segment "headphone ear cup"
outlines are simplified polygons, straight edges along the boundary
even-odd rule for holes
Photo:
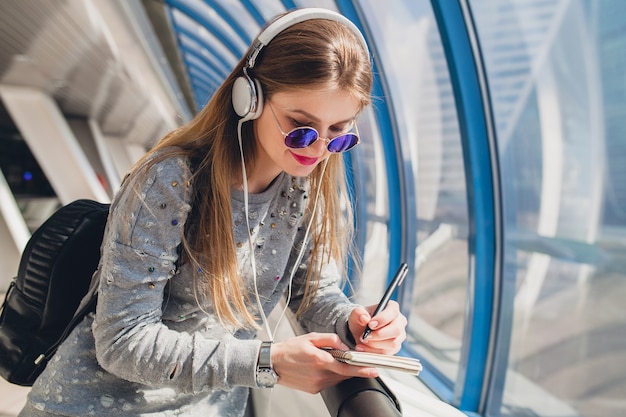
[[[234,82],[232,90],[232,101],[234,110],[240,117],[245,118],[249,115],[256,103],[256,94],[254,84],[248,77],[240,76]]]
[[[261,115],[263,106],[263,101],[262,90],[259,82],[246,76],[239,76],[233,84],[232,93],[232,101],[235,112],[245,121],[255,119]]]

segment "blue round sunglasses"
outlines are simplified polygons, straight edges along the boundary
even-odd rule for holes
[[[358,134],[358,130],[355,122],[353,125],[357,133],[350,132],[341,134],[333,138],[322,138],[314,127],[307,126],[297,127],[288,132],[284,132],[276,115],[270,102],[268,102],[272,114],[279,130],[285,136],[285,145],[290,148],[297,149],[301,149],[310,146],[319,139],[326,143],[328,151],[334,153],[339,153],[347,151],[351,149],[361,142]]]

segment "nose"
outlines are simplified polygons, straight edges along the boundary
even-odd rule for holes
[[[316,142],[320,142],[323,143],[325,148],[326,148],[331,141],[332,140],[330,135],[328,135],[329,132],[327,132],[327,137],[322,137],[320,131],[318,131],[318,138]]]
[[[327,146],[330,141],[329,139],[319,136],[318,138],[312,145],[312,146],[318,155],[324,152],[328,152]]]

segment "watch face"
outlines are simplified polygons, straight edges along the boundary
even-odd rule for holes
[[[257,374],[257,382],[260,387],[269,388],[274,386],[278,380],[278,376],[273,370],[268,368],[258,369]]]

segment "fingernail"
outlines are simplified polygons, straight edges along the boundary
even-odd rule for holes
[[[371,329],[376,329],[378,326],[378,322],[376,321],[370,321],[368,325],[370,328]]]

